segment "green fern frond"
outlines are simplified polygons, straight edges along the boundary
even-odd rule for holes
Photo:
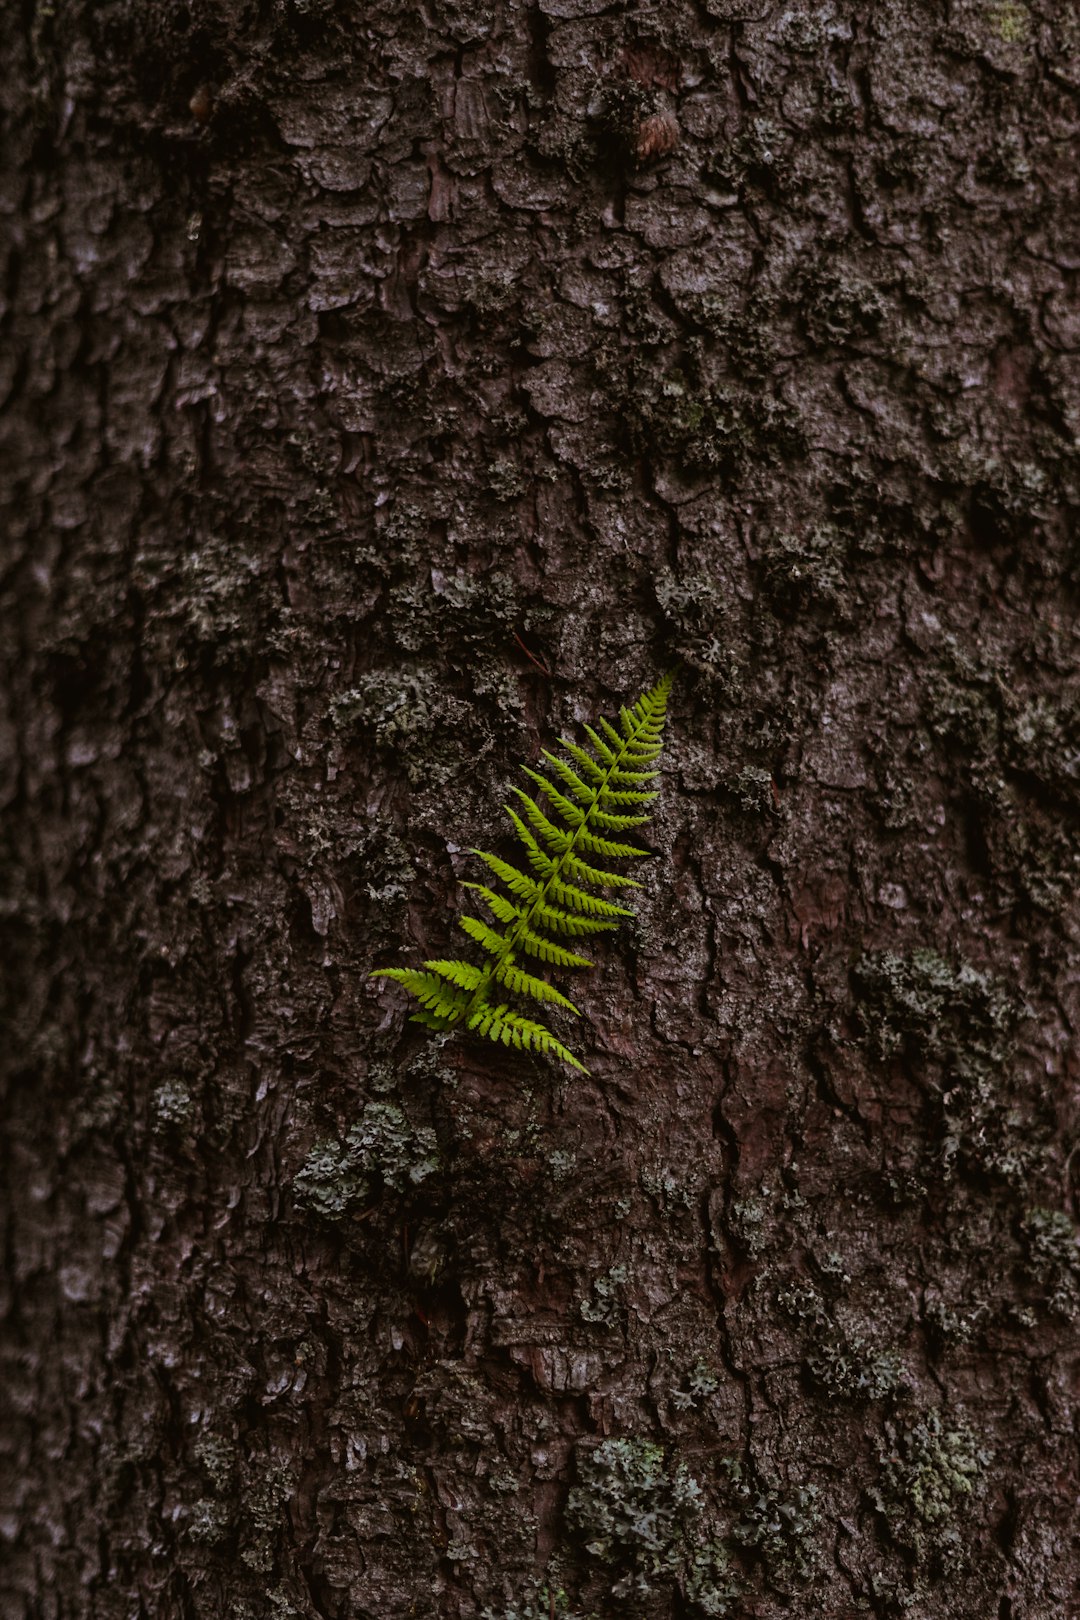
[[[459,959],[453,960],[431,960],[424,963],[426,969],[441,976],[457,986],[471,993],[476,989],[484,974],[479,967]]]
[[[561,871],[580,882],[602,887],[610,887],[621,888],[625,887],[638,888],[643,887],[639,882],[621,874],[604,871],[590,865],[570,854],[561,864]]]
[[[557,863],[542,851],[532,833],[514,809],[508,805],[503,807],[526,851],[529,862],[545,881],[550,881],[557,869]]]
[[[578,937],[610,931],[618,926],[618,921],[596,916],[582,915],[544,904],[534,910],[533,919],[551,932],[561,933],[573,937]]]
[[[586,891],[554,878],[548,888],[548,892],[560,905],[586,914],[613,919],[612,926],[617,926],[617,919],[634,915],[628,908],[618,906]]]
[[[530,974],[508,961],[504,961],[496,971],[496,981],[517,994],[529,996],[536,1000],[561,1005],[579,1017],[581,1012],[570,1000],[545,980]]]
[[[618,924],[598,916],[578,916],[547,905],[545,901],[538,901],[529,913],[484,885],[467,882],[462,886],[479,894],[500,921],[510,924],[518,920],[527,921],[530,916],[532,921],[543,924],[549,931],[573,936],[606,931]],[[583,896],[588,900],[593,897]]]
[[[599,803],[629,806],[646,804],[658,799],[658,791],[618,790],[606,786],[599,791],[598,798]]]
[[[523,969],[515,959],[522,952],[556,968],[584,968],[593,964],[560,942],[613,930],[631,911],[591,891],[641,887],[634,879],[591,863],[583,855],[614,862],[645,857],[649,851],[605,836],[645,826],[658,791],[648,785],[658,780],[667,703],[674,677],[672,671],[630,707],[620,707],[618,728],[606,719],[584,729],[592,749],[559,738],[566,757],[542,749],[545,767],[523,767],[540,799],[515,786],[519,807],[504,806],[531,873],[492,853],[471,850],[508,893],[482,883],[464,884],[481,897],[502,931],[471,915],[460,916],[459,925],[487,954],[483,967],[452,958],[424,962],[424,970],[383,968],[371,976],[395,979],[421,1004],[413,1020],[443,1031],[460,1027],[515,1049],[541,1052],[587,1074],[584,1065],[543,1025],[492,999],[495,988],[543,1005],[553,1005],[579,1016],[579,1009],[547,980]]]
[[[454,1028],[457,1021],[453,1016],[441,1016],[425,1009],[410,1015],[410,1021],[439,1031],[448,1031]]]
[[[498,920],[510,925],[526,915],[525,911],[486,886],[469,882],[461,886],[481,895]]]
[[[616,752],[617,756],[622,753],[629,739],[624,739],[610,722],[605,718],[601,716],[600,725],[606,736]]]
[[[432,973],[406,969],[385,969],[371,975],[391,978],[402,984],[427,1009],[438,1017],[450,1018],[461,1012],[468,1004],[470,998],[468,994],[450,989],[441,978]]]
[[[605,772],[617,768],[619,761],[622,745],[616,734],[616,748],[614,752],[603,740],[591,726],[585,724],[584,729],[592,742],[602,766],[606,768]],[[602,720],[601,725],[607,725]],[[608,727],[609,732],[613,729]]]
[[[600,787],[590,786],[577,774],[567,762],[546,750],[541,750],[542,755],[550,764],[557,774],[581,804],[590,805],[596,801],[598,793],[603,794],[604,789],[602,776]]]
[[[556,1057],[582,1073],[590,1073],[579,1060],[542,1025],[521,1015],[513,1014],[505,1004],[495,1008],[486,1007],[468,1019],[468,1028],[497,1041],[523,1049],[536,1049]]]
[[[551,822],[533,799],[521,789],[514,786],[512,790],[524,804],[526,817],[535,831],[555,856],[564,855],[572,846],[577,835],[577,828],[574,834],[562,831]]]
[[[551,965],[571,968],[590,967],[594,965],[591,961],[569,950],[523,924],[518,924],[517,941],[526,952]]]
[[[650,818],[646,815],[621,815],[594,809],[591,815],[592,822],[606,831],[620,832],[634,829],[639,826],[647,824]]]
[[[500,960],[504,954],[505,936],[492,929],[481,920],[466,914],[459,918],[459,926],[487,951]]]
[[[509,863],[489,853],[472,848],[469,852],[484,861],[489,867],[506,885],[510,892],[519,898],[528,901],[538,900],[542,897],[543,889],[541,884]],[[553,864],[543,857],[546,866]]]
[[[601,785],[608,779],[608,775],[603,766],[597,763],[587,751],[578,745],[560,737],[559,743],[584,772],[593,782]]]
[[[590,853],[618,859],[644,858],[649,852],[633,846],[601,838],[583,829],[576,840],[577,845]]]
[[[524,765],[521,770],[536,783],[562,817],[575,829],[583,825],[589,813],[579,805],[574,803],[564,795],[544,775]]]

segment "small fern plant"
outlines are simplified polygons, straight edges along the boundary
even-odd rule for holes
[[[611,837],[645,825],[658,790],[650,786],[658,777],[667,704],[674,677],[672,670],[630,708],[621,708],[619,728],[601,718],[598,729],[584,726],[591,748],[560,739],[565,757],[543,750],[546,771],[522,767],[538,791],[537,798],[514,786],[518,807],[504,806],[524,851],[528,870],[483,850],[472,850],[502,889],[478,882],[463,885],[481,898],[495,923],[465,914],[459,925],[486,953],[481,966],[462,959],[425,961],[422,969],[382,968],[371,976],[396,980],[421,1003],[412,1020],[444,1032],[460,1027],[508,1046],[545,1053],[582,1072],[589,1071],[543,1023],[511,1008],[509,996],[561,1007],[579,1016],[579,1009],[551,983],[521,965],[523,956],[557,968],[586,968],[593,963],[560,941],[577,941],[615,928],[633,912],[594,891],[640,888],[635,880],[607,867],[610,862],[643,858],[648,851]]]

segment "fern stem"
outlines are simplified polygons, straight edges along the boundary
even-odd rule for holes
[[[645,727],[655,716],[648,709],[645,717],[636,722],[628,735],[620,738],[620,748],[612,763],[607,767],[594,799],[583,819],[573,832],[567,847],[554,860],[554,867],[526,911],[509,930],[498,954],[484,970],[468,1001],[448,1022],[447,1027],[453,1027],[468,1020],[471,1015],[488,1002],[488,990],[497,977],[502,966],[512,957],[516,944],[526,931],[538,910],[542,908],[553,885],[559,883],[580,838],[591,830],[593,813],[600,807],[603,791],[609,784],[614,774],[622,768],[627,752]],[[661,697],[665,705],[675,672],[670,671],[648,697]]]

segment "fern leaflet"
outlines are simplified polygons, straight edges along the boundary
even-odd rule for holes
[[[630,708],[620,708],[618,728],[602,717],[597,728],[583,727],[592,749],[560,739],[566,757],[542,750],[548,770],[523,767],[544,804],[515,786],[519,807],[504,806],[532,873],[486,851],[472,850],[510,896],[482,883],[464,885],[480,897],[501,929],[467,914],[458,923],[487,955],[482,967],[463,960],[430,960],[418,969],[384,968],[371,975],[393,979],[410,992],[421,1005],[413,1020],[443,1031],[460,1027],[517,1049],[542,1052],[586,1074],[585,1065],[543,1025],[495,999],[496,990],[578,1014],[578,1009],[562,992],[518,964],[521,953],[558,968],[591,967],[590,961],[558,942],[608,931],[633,912],[589,891],[641,887],[635,880],[581,858],[598,856],[606,862],[645,857],[647,850],[605,836],[642,827],[659,792],[649,785],[658,780],[667,703],[674,677],[672,670]]]

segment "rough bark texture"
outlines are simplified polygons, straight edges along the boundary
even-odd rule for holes
[[[1028,1620],[1079,1613],[1077,1200],[1080,734],[1076,602],[1076,148],[1080,26],[1061,0],[895,0],[887,6],[479,0],[162,0],[4,6],[3,324],[6,982],[5,1613],[14,1620],[403,1620],[409,1616],[880,1616]],[[406,1026],[404,996],[367,972],[452,950],[469,845],[490,846],[512,770],[560,732],[631,697],[679,658],[669,767],[640,921],[603,949],[574,1032],[592,1078]]]

